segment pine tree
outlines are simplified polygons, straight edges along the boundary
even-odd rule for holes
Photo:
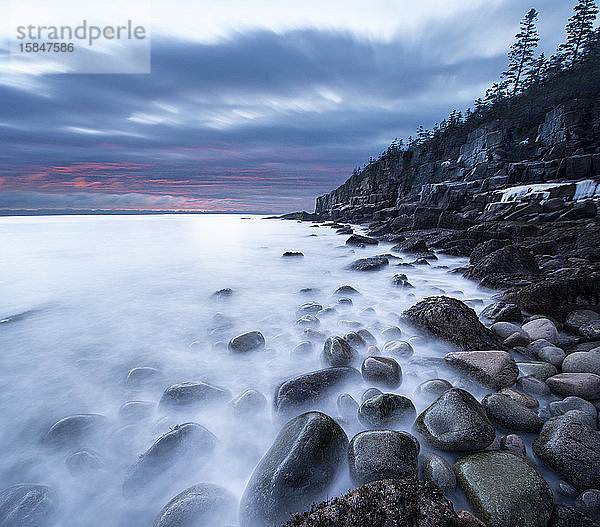
[[[568,58],[569,67],[575,66],[581,58],[586,44],[592,37],[594,32],[593,28],[593,24],[598,14],[598,8],[596,4],[596,0],[578,0],[577,4],[574,8],[575,14],[570,18],[566,27],[567,35],[567,43],[560,46],[559,50],[563,52]]]
[[[548,71],[549,67],[549,62],[543,52],[538,58],[533,61],[530,69],[527,73],[526,78],[524,83],[527,88],[541,83],[541,82],[547,78]]]
[[[502,77],[510,85],[512,85],[512,95],[517,95],[523,79],[531,66],[534,55],[534,51],[538,44],[539,38],[535,22],[537,18],[538,14],[535,9],[531,9],[524,18],[522,22],[520,31],[516,36],[516,42],[511,46],[509,54],[509,66],[507,71],[503,72]]]
[[[595,29],[587,40],[584,44],[583,49],[583,59],[585,60],[594,57],[600,57],[600,27]]]

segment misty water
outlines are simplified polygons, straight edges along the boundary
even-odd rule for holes
[[[442,255],[430,265],[398,266],[415,258],[402,254],[382,271],[364,274],[343,269],[356,258],[389,252],[392,244],[356,249],[344,245],[345,239],[329,228],[303,223],[230,215],[115,216],[25,217],[0,219],[1,254],[0,259],[0,449],[0,487],[23,483],[45,484],[57,490],[62,508],[57,526],[150,526],[159,511],[175,494],[196,483],[213,482],[240,496],[255,466],[272,443],[283,422],[271,409],[274,390],[285,379],[321,368],[320,357],[323,341],[317,338],[312,353],[295,355],[290,352],[307,337],[295,326],[297,305],[314,300],[337,311],[322,319],[318,330],[328,335],[344,335],[356,327],[368,328],[383,347],[382,329],[399,324],[398,314],[424,297],[444,293],[468,302],[479,312],[493,295],[449,270],[464,265],[467,260]],[[219,439],[215,451],[156,475],[138,492],[125,499],[122,486],[128,470],[158,437],[184,422],[201,423]],[[236,416],[227,402],[176,412],[157,407],[162,394],[169,385],[189,381],[205,381],[228,389],[234,398],[249,388],[262,391],[270,402],[264,410],[248,416]],[[459,376],[421,358],[442,357],[448,349],[439,342],[413,338],[414,358],[400,362],[405,376],[396,392],[411,397],[420,412],[427,405],[412,394],[419,382],[440,376],[458,384]],[[101,433],[84,444],[48,445],[41,439],[54,422],[69,415],[89,413],[106,416]],[[266,338],[266,350],[234,356],[225,346],[234,335],[253,330],[260,330]],[[69,471],[65,458],[84,447],[97,453],[100,465],[94,469]],[[125,382],[129,371],[135,367],[152,367],[160,372],[148,383]],[[339,304],[334,290],[343,285],[353,285],[361,294],[352,296],[353,305]],[[361,380],[343,388],[358,401],[369,386]],[[414,289],[395,288],[390,281],[396,273],[405,273]],[[330,494],[340,494],[353,487],[345,471]],[[362,428],[358,421],[339,420],[350,438]],[[336,418],[335,393],[320,409]],[[145,401],[138,412],[119,410],[128,401]],[[217,299],[211,293],[224,287],[234,290],[230,298]],[[281,258],[284,251],[303,251],[305,258]],[[405,341],[416,336],[416,331],[402,326]],[[458,493],[451,497],[457,506],[464,502]],[[477,398],[487,391],[474,388]]]

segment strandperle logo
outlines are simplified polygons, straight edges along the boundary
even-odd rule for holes
[[[87,20],[83,20],[81,25],[73,26],[68,25],[56,26],[37,25],[18,26],[16,29],[18,40],[39,41],[75,41],[73,40],[86,41],[91,47],[95,41],[100,40],[112,41],[117,40],[142,40],[146,39],[146,28],[142,25],[135,25],[132,20],[128,20],[126,24],[98,26],[89,24]]]

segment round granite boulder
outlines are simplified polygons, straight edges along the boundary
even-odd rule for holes
[[[461,389],[454,388],[442,394],[435,402],[419,415],[415,423],[415,429],[424,439],[428,443],[435,448],[446,451],[471,451],[484,449],[495,440],[495,430],[488,418],[485,411],[478,401],[469,393]]]
[[[540,432],[542,426],[542,421],[539,417],[536,411],[520,404],[509,397],[499,393],[494,393],[486,395],[481,403],[491,421],[500,425],[512,431],[520,431],[532,433]]]
[[[457,479],[471,506],[488,527],[546,527],[553,511],[553,496],[550,487],[531,462],[519,455],[508,451],[488,451],[468,455],[458,460],[454,467]]]
[[[58,511],[58,499],[56,493],[49,487],[41,485],[28,485],[22,484],[9,487],[0,492],[0,527],[43,527],[54,525],[55,517]]]
[[[355,352],[347,341],[341,337],[336,336],[334,337],[330,337],[325,341],[321,357],[322,361],[326,366],[335,367],[343,367],[351,364],[355,357]]]
[[[396,388],[402,383],[402,371],[399,364],[394,359],[383,357],[367,357],[363,362],[360,370],[365,381],[391,388]]]
[[[228,346],[230,351],[237,353],[243,353],[263,349],[265,346],[265,337],[258,331],[251,331],[253,332],[248,332],[235,337],[230,341]]]
[[[383,393],[385,394],[376,395],[364,401],[359,408],[358,415],[359,420],[365,427],[382,429],[410,427],[414,421],[416,414],[416,410],[411,400],[406,397],[397,394]]]
[[[503,351],[467,351],[463,352],[453,352],[446,354],[444,358],[447,364],[486,387],[491,388],[496,390],[513,385],[517,379],[519,372],[518,367],[510,353]]]

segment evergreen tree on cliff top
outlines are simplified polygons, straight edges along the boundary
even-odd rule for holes
[[[567,43],[560,46],[559,50],[563,52],[568,59],[570,67],[574,65],[583,58],[585,48],[594,35],[593,25],[598,13],[598,8],[596,4],[596,0],[578,0],[577,4],[574,8],[575,14],[570,18],[566,27],[567,35]]]
[[[509,54],[509,67],[501,76],[511,88],[511,95],[516,95],[522,87],[524,78],[533,63],[534,53],[536,47],[539,41],[539,35],[535,24],[538,14],[535,9],[531,9],[524,18],[522,22],[520,31],[516,36],[516,42],[511,46]]]

